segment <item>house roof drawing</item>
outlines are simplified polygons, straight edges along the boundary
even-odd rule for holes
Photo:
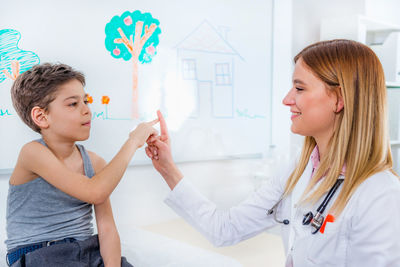
[[[198,26],[180,42],[176,46],[177,49],[182,49],[186,50],[202,52],[223,54],[236,55],[243,59],[239,53],[227,42],[214,26],[213,26],[206,20],[205,20]]]

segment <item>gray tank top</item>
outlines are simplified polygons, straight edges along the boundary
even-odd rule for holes
[[[57,240],[69,237],[79,240],[83,240],[88,238],[93,235],[92,214],[92,205],[70,196],[51,185],[41,177],[39,177],[31,181],[20,185],[9,185],[6,216],[7,220],[6,229],[8,238],[5,242],[8,250],[20,246],[45,241]],[[77,145],[83,160],[85,175],[90,178],[95,174],[88,154],[83,145]],[[42,138],[36,141],[46,146]]]

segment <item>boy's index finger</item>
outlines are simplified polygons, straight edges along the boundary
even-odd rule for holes
[[[157,112],[158,118],[160,122],[160,126],[161,134],[162,135],[168,136],[168,131],[166,123],[164,118],[161,112],[158,110]]]
[[[159,122],[159,118],[153,120],[147,123],[151,124],[149,125],[152,126],[153,126]]]

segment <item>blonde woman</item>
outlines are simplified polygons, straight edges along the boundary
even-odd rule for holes
[[[392,171],[392,160],[388,135],[385,79],[381,64],[372,50],[363,44],[347,40],[330,40],[316,43],[305,48],[294,59],[293,86],[283,100],[283,104],[289,107],[292,114],[292,132],[306,137],[299,159],[242,203],[226,211],[216,210],[216,206],[204,197],[185,179],[172,160],[167,129],[164,119],[159,112],[162,133],[160,137],[152,139],[145,151],[172,190],[165,202],[217,246],[231,245],[254,236],[278,224],[282,224],[282,235],[287,255],[286,266],[372,266],[400,266],[400,184],[398,176]]]

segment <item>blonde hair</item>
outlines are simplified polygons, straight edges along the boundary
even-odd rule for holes
[[[337,120],[334,126],[334,131],[328,145],[328,150],[302,196],[303,201],[315,202],[323,196],[333,185],[337,179],[345,162],[346,166],[345,178],[340,192],[330,211],[336,216],[340,215],[349,200],[360,184],[373,174],[386,170],[390,170],[396,175],[392,169],[393,164],[388,133],[388,127],[385,79],[381,63],[373,51],[367,46],[357,42],[348,40],[332,40],[315,43],[305,48],[294,58],[295,63],[300,57],[311,71],[325,83],[329,93],[335,93],[343,98],[344,107],[337,116]],[[314,137],[306,136],[304,142],[299,162],[289,178],[284,192],[285,196],[291,193],[305,169],[316,143]],[[325,175],[317,189],[310,193],[315,185]]]

